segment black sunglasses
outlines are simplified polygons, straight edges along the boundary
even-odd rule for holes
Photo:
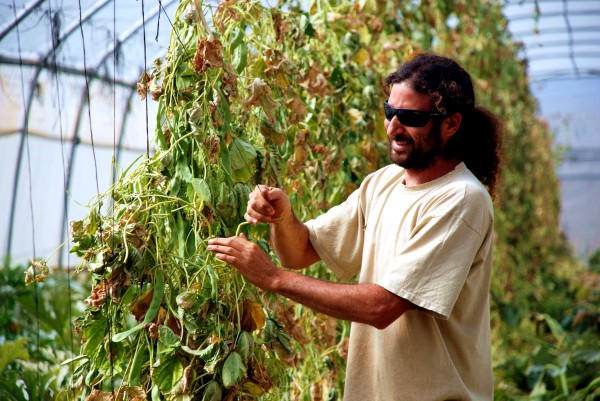
[[[385,116],[388,121],[391,121],[395,115],[401,125],[408,127],[424,127],[432,117],[443,116],[442,113],[427,111],[423,111],[408,109],[396,109],[388,104],[387,100],[384,100],[384,106]]]

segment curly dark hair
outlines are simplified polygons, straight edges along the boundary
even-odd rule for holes
[[[462,115],[462,121],[458,130],[448,142],[443,154],[444,158],[457,158],[465,163],[471,172],[487,187],[492,196],[500,173],[502,141],[501,125],[498,118],[489,111],[476,105],[472,80],[468,72],[463,69],[457,62],[449,58],[429,53],[424,53],[416,56],[411,60],[404,64],[396,71],[390,74],[383,80],[384,90],[388,95],[393,84],[404,82],[417,92],[430,95],[432,103],[432,108],[445,116],[457,112]]]

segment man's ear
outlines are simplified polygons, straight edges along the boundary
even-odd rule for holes
[[[455,112],[444,119],[441,127],[442,131],[441,133],[443,138],[447,140],[451,137],[457,132],[460,127],[462,120],[462,114]]]

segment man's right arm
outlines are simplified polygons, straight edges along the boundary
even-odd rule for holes
[[[271,238],[275,252],[279,260],[284,267],[292,269],[302,269],[320,260],[319,256],[312,245],[309,236],[308,228],[305,224],[298,220],[292,211],[289,216],[285,216],[282,220],[271,223]]]
[[[308,266],[320,260],[319,256],[310,242],[308,229],[306,225],[296,218],[291,208],[289,198],[281,189],[259,185],[250,195],[247,211],[245,216],[246,220],[252,224],[262,222],[270,224],[272,245],[279,260],[284,267],[294,269],[300,269]]]

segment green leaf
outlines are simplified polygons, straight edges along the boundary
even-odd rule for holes
[[[159,365],[154,368],[152,375],[154,383],[157,385],[162,392],[170,392],[176,384],[183,378],[183,366],[180,360],[176,358],[170,358],[164,361],[160,361]]]
[[[293,351],[291,345],[290,339],[288,335],[283,328],[275,319],[269,318],[266,322],[264,328],[262,332],[262,339],[264,343],[272,347],[274,342],[278,342],[286,351],[290,353]]]
[[[180,346],[180,341],[178,336],[168,327],[163,325],[159,330],[159,336],[158,341],[166,348],[176,348]]]
[[[252,145],[236,137],[229,146],[229,149],[231,160],[232,175],[235,180],[241,182],[245,182],[249,180],[254,173],[256,168],[256,163],[257,153]]]
[[[560,323],[553,318],[549,315],[544,313],[540,315],[540,319],[544,321],[545,321],[553,335],[556,339],[560,341],[561,340],[565,337],[565,332]]]
[[[309,17],[305,14],[303,14],[301,18],[301,23],[304,28],[304,34],[311,38],[314,37],[316,32],[313,26],[310,21]]]
[[[151,397],[152,401],[161,401],[160,392],[159,387],[156,385],[154,385],[151,391]]]
[[[244,363],[240,354],[234,351],[228,357],[223,365],[221,375],[222,373],[222,378],[223,384],[225,388],[229,388],[237,384],[245,375],[246,368]]]
[[[197,298],[197,296],[196,292],[190,291],[185,291],[178,295],[177,295],[176,299],[177,305],[185,309],[189,309],[193,307],[196,302]]]
[[[201,202],[210,203],[212,202],[212,198],[210,188],[206,180],[199,178],[193,178],[191,183],[195,192],[198,196]]]
[[[202,398],[202,401],[221,401],[222,399],[222,390],[218,382],[213,380],[206,385]]]
[[[182,157],[177,162],[176,170],[176,174],[180,177],[186,182],[191,182],[193,178],[193,176],[190,169],[186,158]]]
[[[252,335],[246,331],[242,331],[239,336],[237,342],[236,346],[236,350],[241,356],[243,360],[247,360],[253,352],[254,348],[254,339]]]
[[[190,68],[185,63],[179,66],[176,76],[175,74],[175,82],[178,90],[183,90],[189,86],[194,84],[197,79],[197,74]]]
[[[232,176],[232,164],[229,150],[224,140],[221,137],[220,146],[220,152],[221,158],[219,162],[220,167],[222,168],[227,176]]]
[[[218,110],[223,120],[223,125],[222,129],[225,131],[228,131],[231,124],[231,120],[232,118],[230,109],[229,104],[227,98],[221,90],[221,89],[217,87],[215,89],[221,100],[218,104]]]
[[[83,346],[82,353],[86,355],[96,355],[104,339],[107,328],[107,322],[105,317],[100,317],[96,320],[92,321],[90,325],[84,328],[84,330],[86,341]]]

